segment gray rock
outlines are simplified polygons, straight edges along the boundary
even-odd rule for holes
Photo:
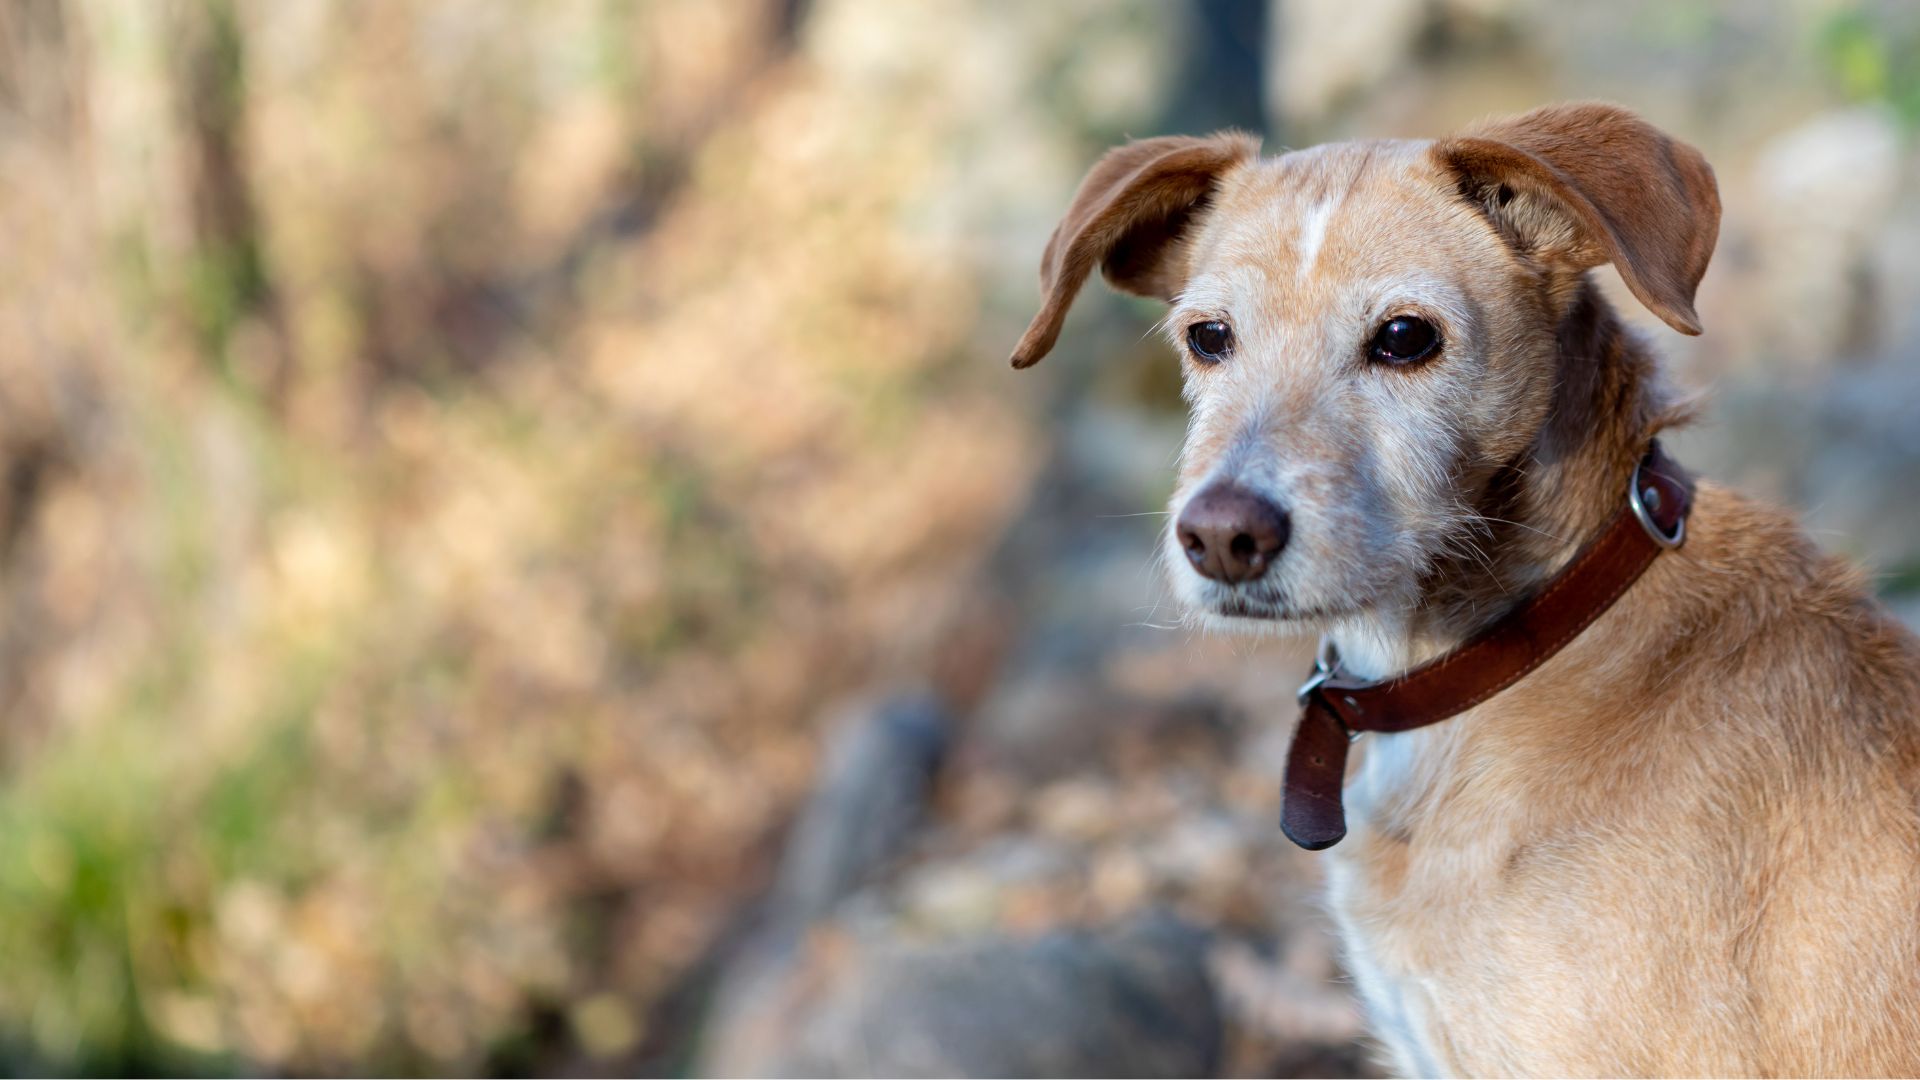
[[[931,946],[884,945],[844,964],[827,996],[800,1025],[796,1046],[767,1065],[771,1074],[798,1076],[1113,1076],[1204,1076],[1217,1072],[1222,1044],[1221,1020],[1206,970],[1204,933],[1167,915],[1149,915],[1107,931],[1064,931],[1029,940],[989,937]]]
[[[705,1072],[736,1076],[790,1044],[795,989],[807,979],[806,939],[810,928],[832,913],[845,925],[857,926],[870,915],[862,887],[878,879],[908,848],[925,817],[932,785],[951,742],[951,720],[943,703],[928,693],[900,694],[871,707],[853,707],[833,729],[816,786],[789,837],[764,911],[725,963],[716,983],[699,1054]]]
[[[1895,356],[1874,364],[1838,372],[1825,380],[1729,379],[1716,386],[1709,422],[1675,432],[1668,441],[1682,460],[1702,474],[1756,496],[1801,508],[1805,525],[1823,547],[1857,558],[1878,572],[1904,574],[1920,564],[1920,502],[1911,497],[1920,487],[1920,428],[1912,422],[1910,401],[1920,400],[1920,368],[1911,355]]]
[[[791,836],[781,866],[773,906],[774,921],[791,925],[813,921],[862,884],[903,851],[924,816],[930,787],[949,743],[950,719],[941,703],[928,694],[899,695],[870,711],[857,711],[839,726],[829,746],[819,782]]]

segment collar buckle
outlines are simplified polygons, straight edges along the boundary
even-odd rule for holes
[[[1303,707],[1315,692],[1326,682],[1337,674],[1339,666],[1338,652],[1330,637],[1323,636],[1320,640],[1316,657],[1314,670],[1298,689],[1296,694],[1297,702]]]

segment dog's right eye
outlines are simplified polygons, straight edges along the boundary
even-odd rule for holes
[[[1196,358],[1206,363],[1216,363],[1226,358],[1232,347],[1232,332],[1224,322],[1210,320],[1191,325],[1187,333],[1187,341]]]

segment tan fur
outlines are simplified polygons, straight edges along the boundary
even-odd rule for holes
[[[1489,702],[1433,728],[1365,738],[1347,789],[1350,835],[1327,855],[1332,899],[1359,989],[1396,1069],[1409,1074],[1622,1075],[1868,1075],[1920,1073],[1920,643],[1874,604],[1858,571],[1817,551],[1789,517],[1703,482],[1684,548],[1668,554],[1566,650]],[[1193,419],[1172,509],[1217,478],[1258,490],[1292,514],[1292,540],[1264,579],[1237,585],[1203,580],[1166,544],[1172,584],[1202,623],[1233,630],[1330,633],[1354,675],[1383,678],[1447,651],[1550,577],[1620,507],[1627,475],[1650,436],[1689,414],[1663,385],[1648,348],[1621,324],[1584,272],[1613,261],[1637,297],[1678,329],[1698,332],[1692,294],[1714,245],[1719,209],[1711,172],[1696,153],[1611,105],[1550,107],[1439,142],[1338,143],[1261,160],[1242,137],[1144,144],[1055,235],[1085,273],[1121,250],[1119,285],[1171,299],[1170,334],[1179,346],[1192,322],[1220,318],[1234,328],[1234,355],[1216,366],[1185,359]],[[1413,313],[1442,329],[1443,353],[1408,369],[1368,363],[1363,344],[1384,319]],[[1080,281],[1055,269],[1046,277],[1047,305],[1017,359],[1044,356]]]

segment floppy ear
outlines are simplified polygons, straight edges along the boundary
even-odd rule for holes
[[[1518,248],[1536,258],[1578,271],[1611,261],[1631,291],[1654,313],[1683,334],[1702,332],[1692,301],[1716,241],[1721,206],[1712,170],[1697,149],[1669,137],[1624,108],[1592,102],[1548,106],[1514,117],[1484,124],[1435,144],[1434,155],[1457,177],[1462,193],[1477,203]]]
[[[1188,268],[1181,236],[1226,170],[1258,155],[1258,138],[1229,130],[1205,138],[1170,136],[1139,140],[1111,150],[1092,167],[1046,247],[1041,264],[1042,306],[1012,353],[1012,366],[1022,369],[1038,362],[1052,349],[1072,301],[1097,263],[1114,286],[1126,292],[1165,300],[1174,297],[1184,285]]]

